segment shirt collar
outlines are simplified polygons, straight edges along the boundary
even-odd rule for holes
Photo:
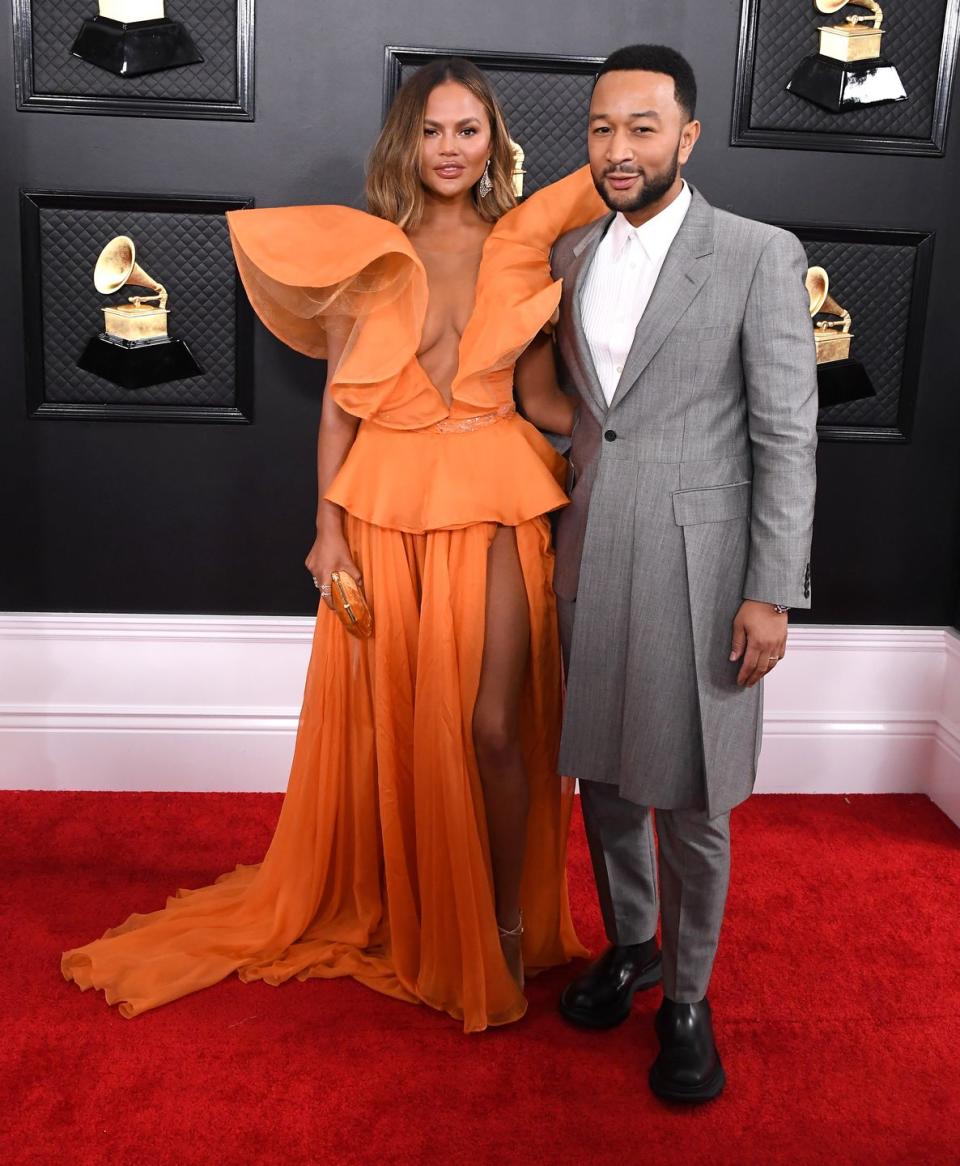
[[[617,213],[608,231],[613,258],[619,258],[627,246],[638,242],[648,260],[662,262],[682,223],[693,198],[688,185],[684,180],[680,193],[667,207],[639,227],[633,227],[621,213]]]

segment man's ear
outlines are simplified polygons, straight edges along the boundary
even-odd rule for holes
[[[701,123],[697,120],[690,120],[683,128],[681,132],[680,145],[678,153],[678,160],[681,165],[686,163],[700,135],[701,129]]]

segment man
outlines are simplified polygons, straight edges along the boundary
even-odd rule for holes
[[[567,378],[582,400],[570,453],[571,503],[558,517],[555,579],[568,671],[560,771],[580,779],[581,801],[610,949],[563,993],[560,1010],[574,1023],[603,1029],[626,1020],[634,993],[659,982],[657,872],[650,809],[657,811],[663,998],[654,1023],[661,1049],[650,1071],[651,1089],[668,1100],[701,1101],[717,1096],[726,1082],[713,1035],[707,992],[722,920],[729,874],[729,811],[752,792],[761,735],[762,680],[785,654],[789,608],[810,606],[809,552],[814,502],[817,393],[814,345],[804,284],[806,257],[797,239],[785,231],[716,210],[680,176],[700,134],[694,74],[682,55],[661,46],[633,46],[616,51],[601,68],[590,103],[588,141],[592,177],[611,214],[560,239],[553,255],[554,274],[565,281],[558,340]]]

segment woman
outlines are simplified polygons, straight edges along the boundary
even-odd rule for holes
[[[236,969],[244,980],[351,976],[385,993],[447,1011],[471,1031],[516,1020],[524,1014],[523,964],[535,971],[581,954],[568,912],[564,860],[571,791],[555,774],[561,690],[547,514],[566,502],[557,480],[563,464],[534,426],[569,433],[574,407],[556,387],[548,325],[560,297],[548,269],[549,247],[562,232],[598,216],[603,209],[586,170],[544,191],[510,214],[512,155],[504,120],[484,76],[467,61],[452,59],[425,66],[402,88],[372,153],[367,189],[370,215],[339,206],[232,212],[229,219],[238,266],[252,304],[268,327],[293,348],[329,361],[318,444],[318,536],[305,561],[326,603],[334,570],[360,577],[376,623],[372,639],[353,639],[329,610],[319,612],[290,782],[275,836],[259,867],[239,867],[208,888],[181,893],[156,914],[135,916],[97,942],[64,954],[63,973],[83,987],[100,987],[127,1017],[217,981]],[[514,410],[513,384],[528,418]]]

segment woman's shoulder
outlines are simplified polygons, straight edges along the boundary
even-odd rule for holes
[[[606,213],[607,208],[596,189],[589,166],[584,166],[561,179],[542,187],[501,218],[494,228],[492,235],[505,241],[514,241],[547,250],[566,232],[594,221]]]

